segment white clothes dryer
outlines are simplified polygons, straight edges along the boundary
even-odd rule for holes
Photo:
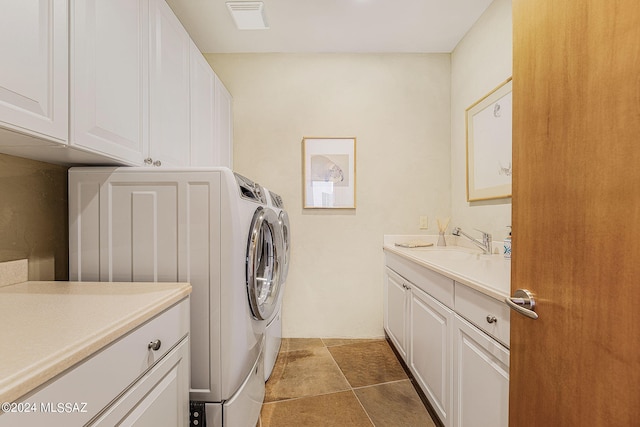
[[[281,274],[280,290],[276,308],[272,317],[268,320],[265,332],[264,364],[265,382],[269,379],[275,365],[280,348],[282,339],[282,303],[284,296],[286,279],[288,274],[290,255],[290,225],[288,215],[285,209],[283,200],[279,195],[265,188],[264,188],[267,198],[267,204],[271,208],[278,214],[278,226],[281,233],[284,246],[283,263]]]
[[[204,413],[208,426],[242,427],[256,425],[264,396],[264,332],[269,319],[273,318],[279,300],[284,244],[276,212],[267,206],[266,195],[260,186],[226,168],[196,168],[182,169],[125,167],[121,168],[92,167],[69,169],[70,280],[103,281],[178,281],[191,283],[191,381],[190,400]]]

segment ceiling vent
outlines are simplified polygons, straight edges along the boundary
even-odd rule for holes
[[[238,29],[243,30],[251,30],[268,29],[269,27],[266,19],[263,2],[236,1],[234,2],[226,2],[227,7]]]

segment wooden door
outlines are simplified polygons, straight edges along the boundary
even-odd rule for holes
[[[510,426],[628,426],[640,423],[640,173],[640,3],[636,0],[591,1],[577,0],[513,0],[514,53],[513,88],[514,111],[513,140],[513,230],[512,289],[527,288],[537,294],[539,320],[533,320],[511,313]]]

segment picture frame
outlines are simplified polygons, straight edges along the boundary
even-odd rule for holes
[[[512,191],[512,79],[509,78],[466,109],[466,132],[467,202],[507,198],[511,198]]]
[[[355,209],[356,205],[356,137],[304,137],[302,141],[303,167],[303,209]]]

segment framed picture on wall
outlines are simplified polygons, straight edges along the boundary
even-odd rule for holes
[[[303,208],[355,209],[356,205],[355,195],[356,175],[356,165],[355,161],[356,147],[356,137],[305,137],[302,141],[303,165]]]
[[[474,201],[495,199],[511,197],[512,193],[512,82],[510,78],[469,107],[466,111],[467,196],[467,201]]]

